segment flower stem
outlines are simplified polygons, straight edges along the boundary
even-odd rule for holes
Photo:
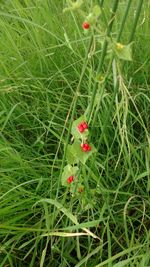
[[[73,100],[68,113],[68,119],[70,114],[71,114],[67,137],[66,136],[66,141],[64,150],[64,154],[62,160],[61,168],[60,171],[60,175],[59,177],[61,178],[65,162],[66,156],[67,148],[70,138],[71,129],[75,113],[78,97],[80,91],[80,87],[86,70],[89,58],[88,59],[89,52],[90,54],[91,47],[93,43],[94,33],[93,34],[90,39],[87,51],[85,57],[84,62],[81,73],[80,77],[75,94],[74,95]],[[59,186],[60,180],[59,178],[58,185],[56,195],[56,199],[58,196],[59,190]],[[102,3],[100,4],[101,8],[103,4],[103,0]]]

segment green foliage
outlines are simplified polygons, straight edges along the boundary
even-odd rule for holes
[[[112,5],[117,1],[85,1],[76,12],[62,12],[64,7],[70,7],[69,2],[57,0],[37,1],[2,0],[0,6],[0,118],[0,267],[23,267],[33,267],[42,265],[47,267],[68,266],[112,266],[126,264],[130,267],[137,267],[150,266],[150,255],[149,251],[150,243],[149,225],[150,209],[149,194],[150,182],[150,147],[149,143],[150,121],[150,81],[149,77],[150,59],[149,38],[150,34],[149,15],[150,11],[149,1],[143,1],[142,11],[139,18],[136,33],[134,37],[133,62],[126,61],[120,57],[107,46],[106,57],[103,48],[107,40],[107,26],[111,24],[111,15],[115,17],[109,39],[113,38],[116,42],[129,45],[132,41],[130,36],[137,11],[137,6],[142,0],[130,0],[131,8],[127,14],[121,38],[117,39],[129,0],[118,1],[119,5],[116,14],[112,13]],[[70,130],[74,118],[80,118],[81,114],[87,114],[91,110],[89,130],[82,136],[76,133],[73,140]],[[93,6],[103,2],[101,13],[93,27],[85,37],[82,27],[83,18],[93,12]],[[92,151],[96,148],[97,153],[90,154],[82,153],[80,161],[73,148],[77,143],[77,151],[82,140],[87,138],[94,144]],[[66,160],[75,173],[75,181],[66,187],[62,187],[61,180]],[[101,58],[104,59],[101,70],[96,71]],[[68,146],[68,151],[64,151],[64,143]],[[116,91],[116,81],[120,82],[119,87]],[[91,109],[89,108],[94,94],[93,103]],[[82,156],[89,156],[87,162]],[[81,186],[82,192],[78,191]]]
[[[91,13],[86,17],[86,21],[90,23],[91,25],[95,23],[96,23],[97,20],[101,13],[101,10],[99,5],[95,5],[93,8]]]
[[[91,149],[91,150],[86,152],[82,151],[81,146],[81,142],[79,140],[75,140],[72,146],[72,151],[74,151],[74,154],[77,159],[83,164],[85,164],[89,157],[95,152],[96,152],[96,150],[93,144],[90,143]]]
[[[78,125],[84,121],[86,121],[86,117],[84,116],[79,117],[77,120],[75,120],[72,125],[71,133],[76,141],[76,139],[78,139],[85,140],[88,136],[89,132],[87,128],[83,133],[80,133],[78,129]]]
[[[124,260],[117,263],[112,266],[114,267],[128,267],[130,262],[132,261],[129,259],[125,260]]]
[[[79,9],[83,3],[83,0],[76,0],[75,2],[70,0],[66,1],[68,2],[68,7],[64,8],[63,11],[64,12],[68,11],[75,10]]]
[[[73,167],[71,165],[77,164],[80,162],[83,164],[85,164],[88,159],[96,150],[93,144],[90,144],[90,148],[92,148],[88,151],[83,151],[81,145],[82,147],[82,143],[86,140],[89,133],[88,129],[85,129],[83,133],[80,133],[78,127],[81,123],[86,122],[86,120],[85,116],[82,116],[73,122],[71,132],[73,136],[74,140],[73,144],[71,145],[68,144],[67,147],[66,154],[66,158],[68,163],[67,167],[66,165],[62,174],[62,184],[63,186],[67,186],[67,178],[72,175],[76,174],[76,168],[77,168],[78,171],[78,167]],[[74,184],[70,186],[70,192],[72,193],[76,191]],[[82,184],[78,185],[76,186],[80,188],[82,187]],[[81,183],[81,178],[80,181]]]
[[[68,164],[73,164],[73,165],[79,162],[79,159],[77,155],[77,151],[75,149],[73,145],[69,145],[68,143],[66,154],[66,157]]]
[[[97,19],[100,15],[101,14],[101,10],[99,5],[95,5],[93,8],[92,12],[94,17]]]
[[[77,167],[72,167],[69,163],[68,165],[64,167],[64,170],[62,174],[62,180],[61,178],[62,184],[63,186],[67,186],[68,185],[67,181],[68,177],[73,176],[75,177],[78,171],[78,167],[76,166]]]
[[[132,43],[128,44],[129,45],[125,45],[118,43],[116,43],[114,47],[114,50],[118,58],[123,60],[132,61],[132,51],[131,46],[132,48]]]

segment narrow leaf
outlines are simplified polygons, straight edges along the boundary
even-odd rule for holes
[[[40,201],[36,202],[36,204],[41,202],[45,202],[51,204],[55,206],[69,218],[74,224],[78,224],[78,222],[75,216],[68,210],[64,207],[62,207],[64,206],[57,201],[58,200],[49,199],[45,198],[47,199],[41,199]]]

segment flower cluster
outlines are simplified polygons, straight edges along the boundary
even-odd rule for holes
[[[78,125],[78,129],[80,133],[83,133],[87,128],[88,130],[88,124],[84,121]]]
[[[82,145],[81,143],[81,148],[83,152],[86,152],[91,151],[91,146],[87,143],[83,143]]]
[[[78,151],[77,155],[79,158],[79,160],[81,156],[82,157],[82,153],[87,153],[91,151],[92,150],[92,146],[88,144],[86,140],[87,140],[86,136],[88,133],[88,129],[89,127],[86,121],[84,120],[80,121],[82,120],[78,119],[80,120],[79,123],[76,123],[74,128],[73,129],[74,132],[76,132],[75,139],[77,134],[77,137],[79,134],[79,139],[83,140],[77,143],[78,148],[77,146],[76,148],[76,143],[75,141],[73,145],[72,145],[70,149],[77,148],[76,149],[81,148]],[[76,167],[72,167],[70,164],[69,170],[70,170],[68,174],[69,174],[67,178],[66,176],[67,184],[71,184],[76,181],[75,177],[74,168],[78,168]],[[81,191],[79,187],[77,191],[81,193],[83,190],[83,186]],[[71,152],[75,153],[75,149]],[[89,157],[87,156],[89,155],[85,156],[85,157]],[[84,159],[84,155],[83,157]],[[71,163],[73,163],[72,161]],[[78,163],[78,160],[77,161]]]
[[[71,194],[74,195],[84,192],[84,187],[83,182],[85,178],[86,177],[83,177],[84,173],[82,171],[82,164],[85,165],[90,156],[95,152],[96,152],[94,145],[88,142],[89,128],[85,115],[83,115],[74,121],[73,121],[71,129],[71,133],[73,137],[72,140],[73,140],[72,144],[67,144],[66,154],[66,158],[67,164],[64,168],[61,179],[62,185],[67,187]]]

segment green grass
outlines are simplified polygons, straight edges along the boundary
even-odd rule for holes
[[[105,266],[112,267],[142,267],[150,266],[149,248],[150,244],[150,204],[149,200],[150,180],[150,83],[149,75],[150,65],[150,22],[149,18],[150,4],[149,0],[144,0],[142,8],[133,39],[133,61],[122,63],[114,60],[110,53],[110,45],[106,41],[107,52],[104,58],[104,47],[102,43],[105,33],[106,23],[110,22],[111,13],[110,9],[115,1],[104,1],[102,14],[99,20],[100,24],[100,31],[84,33],[81,26],[83,18],[80,12],[75,11],[63,13],[66,1],[23,1],[16,0],[12,1],[1,1],[0,10],[0,184],[0,267],[33,267],[37,266],[42,267],[73,267],[96,267]],[[86,166],[80,166],[80,173],[84,178],[84,193],[79,196],[72,196],[61,184],[61,176],[66,160],[65,155],[67,144],[71,143],[70,131],[73,120],[86,113],[89,119],[90,125],[90,137],[91,141],[97,149],[97,153],[87,161]],[[139,0],[133,0],[126,18],[126,22],[119,42],[126,44],[131,38],[132,28]],[[110,33],[112,38],[117,38],[122,27],[121,23],[128,1],[120,0]],[[84,3],[83,9],[88,15],[93,4],[103,2],[91,0]],[[107,75],[104,83],[98,83],[95,78],[99,72]]]

